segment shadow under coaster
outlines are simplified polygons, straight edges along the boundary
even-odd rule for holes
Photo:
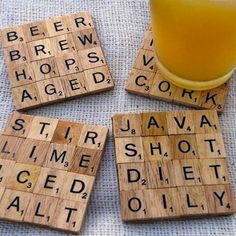
[[[234,198],[227,165],[226,152],[219,122],[217,112],[212,110],[201,110],[197,111],[150,112],[146,113],[130,113],[114,115],[112,119],[115,145],[117,170],[119,185],[120,203],[122,219],[128,221],[174,218],[194,216],[196,217],[212,215],[228,215],[233,214],[236,210],[236,202]]]
[[[59,16],[48,19],[17,26],[7,28],[0,30],[5,61],[12,91],[13,100],[17,110],[27,109],[51,103],[62,101],[76,97],[112,89],[114,86],[112,78],[107,65],[105,59],[92,17],[87,11],[65,16]]]
[[[229,81],[221,86],[214,89],[203,91],[197,91],[184,89],[176,86],[161,76],[159,71],[155,62],[155,54],[153,44],[153,37],[151,27],[149,27],[145,34],[136,58],[131,72],[125,87],[126,91],[136,94],[170,102],[177,103],[192,107],[201,108],[211,109],[215,109],[220,112],[222,112],[224,108],[226,102],[229,89],[230,85],[230,81]]]
[[[72,232],[79,232],[83,222],[103,152],[108,132],[107,128],[100,126],[89,125],[60,120],[46,117],[27,115],[15,112],[9,117],[5,130],[0,137],[0,218],[20,222],[26,222]]]

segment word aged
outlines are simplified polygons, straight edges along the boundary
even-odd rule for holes
[[[205,91],[197,91],[185,89],[176,86],[164,78],[163,78],[158,69],[155,60],[155,55],[153,37],[151,27],[149,27],[144,36],[141,46],[139,50],[125,88],[128,92],[152,98],[185,105],[192,107],[204,108],[209,109],[215,109],[220,112],[222,112],[224,108],[227,98],[230,82],[228,82],[217,88]]]
[[[60,16],[51,18],[47,20],[38,21],[22,25],[6,28],[0,31],[5,60],[12,91],[13,100],[17,110],[28,109],[46,104],[53,103],[80,96],[112,89],[114,86],[101,46],[91,15],[87,11],[66,16]]]
[[[225,215],[232,214],[236,211],[236,207],[227,167],[226,153],[216,110],[200,110],[195,111],[154,112],[118,114],[113,116],[112,120],[113,132],[115,143],[116,159],[119,187],[121,212],[123,221],[129,221],[170,218],[175,217],[213,215]]]
[[[0,218],[14,221],[31,223],[72,232],[79,232],[81,228],[96,176],[103,153],[108,131],[106,127],[89,125],[60,120],[52,118],[28,115],[16,112],[14,112],[10,115],[5,129],[0,138]]]

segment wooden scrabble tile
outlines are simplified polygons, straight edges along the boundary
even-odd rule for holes
[[[201,95],[201,92],[199,91],[190,90],[181,88],[180,87],[176,87],[175,93],[173,98],[173,102],[178,103],[185,105],[192,105],[192,107],[199,107]]]
[[[88,12],[81,12],[70,15],[51,17],[50,19],[42,20],[29,23],[0,30],[0,38],[2,38],[2,43],[5,61],[12,92],[13,100],[16,110],[24,110],[75,98],[83,95],[87,95],[113,89],[114,83],[105,59],[97,32],[91,16]]]
[[[154,47],[153,43],[154,45],[153,39],[153,35],[152,31],[148,31],[150,30],[146,31],[145,36],[144,34],[144,38],[141,44],[141,47],[142,49],[154,51]]]
[[[121,215],[123,221],[129,221],[134,220],[134,221],[146,219],[150,219],[151,217],[150,209],[147,206],[148,199],[146,199],[144,195],[144,191],[140,190],[133,190],[129,191],[121,191],[120,194]]]
[[[155,112],[155,111],[139,113],[116,114],[112,118],[112,124],[115,147],[116,165],[120,198],[121,216],[124,221],[150,220],[157,219],[155,220],[185,217],[196,217],[215,215],[227,215],[236,213],[236,202],[233,195],[233,188],[230,184],[230,178],[227,166],[226,153],[218,117],[216,110],[189,110],[186,111]]]
[[[108,129],[102,126],[86,125],[84,125],[81,132],[79,140],[77,145],[80,147],[94,149],[103,150],[107,137],[108,133]]]
[[[58,123],[58,120],[56,119],[44,117],[39,116],[35,116],[33,119],[27,138],[36,139],[38,140],[51,141],[53,137],[54,133]]]
[[[86,175],[90,175],[94,176],[96,175],[100,165],[100,163],[102,156],[102,150],[90,149],[86,148],[76,147],[73,158],[72,159],[71,164],[69,168],[69,171],[78,173]]]
[[[33,68],[35,76],[35,80],[38,81],[51,78],[59,77],[59,71],[57,66],[56,61],[54,57],[50,57],[52,58],[47,58],[45,59],[32,62],[31,67]]]
[[[12,173],[8,170],[12,170],[14,168],[15,162],[15,161],[10,160],[0,159],[0,188],[5,187],[6,183],[6,182],[11,174]]]
[[[168,218],[179,217],[180,216],[182,211],[181,210],[178,200],[176,190],[176,188],[165,188],[161,189],[149,189],[144,191],[144,195],[146,199],[147,203],[147,208],[149,209],[149,213],[151,217],[151,219],[163,219]]]
[[[26,44],[24,43],[22,43],[22,44],[10,46],[11,47],[4,48],[3,52],[4,52],[5,63],[9,66],[12,65],[18,65],[22,63],[29,62],[30,60],[30,53]]]
[[[114,84],[109,70],[107,66],[103,66],[101,67],[97,67],[93,69],[85,70],[85,79],[87,83],[87,87],[88,91],[94,93],[94,92],[98,92],[105,91],[114,87]]]
[[[200,166],[200,171],[202,178],[203,184],[206,185],[211,185],[218,184],[216,185],[223,184],[229,184],[230,182],[229,176],[227,168],[227,163],[225,159],[217,159],[213,158],[215,159],[202,159],[199,164]]]
[[[130,93],[137,94],[142,96],[146,96],[155,99],[162,100],[176,104],[180,104],[192,107],[204,108],[209,109],[216,109],[219,113],[223,111],[227,98],[228,93],[230,85],[230,81],[221,86],[217,88],[205,91],[196,91],[184,89],[176,86],[170,82],[160,74],[160,72],[155,61],[155,54],[153,42],[152,27],[149,26],[145,33],[142,41],[132,68],[125,87],[126,91]],[[153,72],[148,74],[147,72]]]
[[[16,154],[16,161],[20,163],[42,166],[42,164],[43,164],[50,145],[50,143],[46,141],[37,140],[26,138],[28,139],[25,139]]]
[[[51,57],[55,56],[52,48],[51,41],[48,39],[42,39],[40,40],[39,40],[27,43],[27,45],[29,53],[30,59],[31,61],[35,61]]]
[[[142,136],[162,135],[167,135],[167,126],[166,113],[162,112],[155,112],[149,113],[151,112],[147,112],[145,113],[141,113],[142,123]]]
[[[28,115],[17,112],[12,112],[9,117],[5,128],[3,134],[6,135],[19,137],[26,138],[30,129],[32,120],[33,120],[33,116]]]
[[[55,228],[78,233],[80,230],[82,226],[86,210],[86,204],[81,202],[72,201],[66,200],[59,200],[55,213],[51,227],[55,227]]]
[[[106,63],[104,55],[102,50],[101,47],[93,47],[95,48],[91,48],[78,51],[78,53],[83,69],[85,70],[106,65]]]
[[[12,88],[15,87],[26,85],[32,83],[36,81],[36,78],[35,73],[30,63],[24,63],[20,64],[17,64],[9,65],[7,68],[8,75],[10,83]]]
[[[0,137],[0,158],[12,160],[15,160],[16,158],[16,154],[22,144],[24,140],[23,138],[16,137],[12,136],[8,136],[2,135]]]
[[[145,162],[145,166],[147,179],[148,190],[149,189],[168,188],[176,186],[175,181],[177,181],[177,178],[175,178],[174,171],[175,166],[173,164],[172,166],[172,161],[168,160],[163,160],[161,161],[149,162]]]
[[[176,190],[178,194],[178,198],[183,215],[193,216],[202,215],[208,214],[208,210],[207,201],[205,194],[204,187],[202,186],[190,186],[186,187],[178,187]]]
[[[155,73],[157,71],[157,67],[155,61],[155,53],[152,51],[148,50],[140,49],[137,56],[134,66],[134,68],[146,71]]]
[[[197,134],[196,137],[198,148],[199,157],[202,158],[224,158],[226,157],[226,153],[222,134],[218,133],[214,133],[210,134],[211,133],[207,134]]]
[[[162,76],[159,71],[157,71],[154,77],[154,79],[151,87],[150,88],[150,96],[151,98],[155,98],[166,101],[172,102],[175,96],[176,91],[178,88],[174,85],[164,78]]]
[[[23,30],[25,38],[25,41],[28,42],[34,41],[47,38],[49,36],[45,21],[37,21],[22,25]]]
[[[56,61],[59,72],[61,76],[67,75],[79,72],[82,72],[84,68],[82,68],[82,63],[81,59],[80,59],[78,54],[74,53],[66,53],[68,54],[64,54],[61,56],[56,57]]]
[[[70,27],[67,16],[55,16],[45,21],[49,35],[49,37],[53,37],[54,36],[66,34],[70,32]]]
[[[168,135],[169,134],[191,134],[195,133],[195,128],[193,119],[193,115],[191,111],[176,111],[172,112],[167,112],[166,116],[167,118]]]
[[[52,222],[54,216],[58,201],[58,199],[54,197],[44,196],[35,194],[31,200],[26,211],[23,221],[25,222],[38,224],[39,225],[50,225]]]
[[[53,143],[64,144],[71,145],[75,146],[78,142],[83,126],[83,124],[77,123],[72,122],[68,121],[59,120],[56,127],[52,140]]]
[[[148,184],[147,183],[146,172],[144,163],[123,163],[117,165],[118,172],[119,186],[121,191],[124,190],[135,190],[146,189]]]
[[[148,96],[150,92],[151,86],[153,84],[155,73],[145,71],[134,68],[133,68],[129,76],[127,83],[126,82],[125,90],[131,93],[134,93],[146,96]]]
[[[211,109],[215,109],[221,112],[222,110],[223,112],[224,108],[227,98],[229,88],[230,84],[230,81],[226,82],[228,83],[222,85],[219,87],[211,90],[203,91],[201,93],[200,102],[200,106],[204,108]]]
[[[61,77],[62,83],[66,98],[70,98],[77,97],[87,94],[89,92],[88,88],[88,84],[85,77],[85,73],[83,72],[78,72],[80,73],[76,73],[68,75]]]
[[[82,202],[87,202],[89,201],[93,186],[95,179],[95,177],[93,176],[88,176],[86,175],[69,172],[68,172],[63,186],[64,186],[61,194],[61,198],[68,200],[70,200]]]
[[[73,37],[76,47],[77,50],[81,50],[91,48],[100,46],[100,42],[96,31],[95,28],[90,28],[88,29],[87,29],[76,31],[72,33]]]
[[[147,137],[142,137],[143,148],[145,160],[149,161],[153,161],[162,160],[171,159],[173,155],[172,152],[171,144],[170,139],[168,136],[149,136]]]
[[[171,135],[170,138],[171,146],[172,144],[173,159],[186,159],[197,158],[199,157],[197,144],[196,137],[195,135]]]
[[[114,137],[128,137],[141,136],[141,116],[140,114],[136,114],[129,113],[125,114],[117,114],[112,117],[113,133]]]
[[[6,188],[16,190],[28,192],[32,192],[38,179],[40,172],[41,168],[39,166],[33,165],[24,164],[20,163],[16,163],[14,166],[13,170],[12,168],[12,173],[8,178],[6,182]]]
[[[142,138],[140,137],[129,137],[125,138],[116,138],[115,141],[116,162],[117,163],[121,163],[140,162],[144,162],[144,156],[143,151]]]
[[[220,133],[221,131],[221,130],[217,113],[215,110],[203,110],[201,111],[192,111],[195,127],[195,131],[197,134],[202,133]]]
[[[176,186],[193,186],[202,185],[203,183],[202,178],[200,173],[200,169],[199,160],[195,159],[183,159],[179,160],[174,160],[173,162],[173,166],[176,184]]]
[[[31,83],[33,84],[30,84],[18,87],[12,89],[12,95],[16,110],[22,110],[31,107],[35,107],[39,105],[41,103],[39,95],[39,91],[37,89],[36,83]]]
[[[77,13],[67,16],[70,27],[73,32],[75,31],[89,29],[94,27],[94,25],[92,17],[89,12],[80,12],[78,13]]]
[[[63,144],[58,144],[52,143],[49,148],[49,149],[45,158],[44,165],[43,165],[44,167],[53,168],[57,169],[68,170],[70,165],[71,165],[72,159],[74,155],[74,153],[75,147]]]
[[[0,204],[0,217],[6,219],[16,221],[23,221],[23,218],[26,212],[28,206],[34,194],[25,192],[7,189],[6,189],[1,199]]]
[[[2,46],[4,47],[8,47],[22,43],[24,43],[26,39],[21,26],[12,26],[12,27],[1,29],[0,34],[1,32],[1,36]]]
[[[51,40],[51,44],[52,48],[53,51],[56,56],[61,54],[66,53],[74,52],[76,51],[76,47],[74,42],[73,35],[70,33],[67,34],[58,36],[57,36],[50,39]]]
[[[204,187],[207,200],[208,207],[209,213],[211,213],[215,215],[223,214],[224,215],[228,214],[232,214],[236,212],[236,203],[234,198],[234,194],[231,185],[223,184],[225,185],[209,185]]]
[[[61,101],[65,99],[65,94],[63,88],[62,82],[60,77],[55,77],[57,78],[53,78],[45,80],[40,81],[36,83],[37,88],[40,93],[39,92],[40,101],[43,103],[51,103],[54,101]]]
[[[45,195],[55,197],[59,197],[63,188],[66,177],[67,172],[66,171],[42,167],[38,179],[38,180],[33,191],[33,193]]]

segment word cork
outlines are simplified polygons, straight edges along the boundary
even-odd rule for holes
[[[66,100],[69,99],[103,91],[113,89],[114,84],[103,53],[98,35],[93,21],[91,15],[87,12],[81,12],[70,15],[53,17],[49,19],[11,27],[0,30],[0,33],[4,55],[14,103],[17,110],[22,110]]]
[[[4,220],[8,220],[20,222],[25,222],[76,233],[80,231],[82,225],[102,156],[108,132],[107,128],[100,126],[89,125],[50,118],[46,117],[26,115],[18,112],[13,112],[9,118],[5,130],[0,136],[0,218]]]
[[[115,142],[116,162],[119,186],[120,203],[122,219],[126,221],[148,220],[157,219],[187,217],[196,217],[212,215],[229,215],[235,213],[236,209],[236,202],[234,198],[227,165],[227,161],[225,147],[216,110],[200,110],[198,111],[149,112],[147,113],[131,113],[114,115],[112,119],[113,133]]]
[[[226,102],[230,84],[230,81],[214,89],[203,91],[197,91],[185,89],[176,86],[164,78],[160,73],[156,64],[155,59],[155,55],[153,37],[151,27],[149,27],[145,34],[143,39],[132,69],[128,78],[125,88],[128,92],[156,99],[184,105],[192,107],[208,109],[216,109],[219,113],[223,111]]]

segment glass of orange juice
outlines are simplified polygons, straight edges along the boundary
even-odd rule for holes
[[[232,76],[236,63],[236,0],[150,0],[152,23],[152,28],[154,36],[154,42],[157,59],[157,64],[162,75],[176,85],[187,89],[200,90],[204,90],[217,87],[224,83]]]

